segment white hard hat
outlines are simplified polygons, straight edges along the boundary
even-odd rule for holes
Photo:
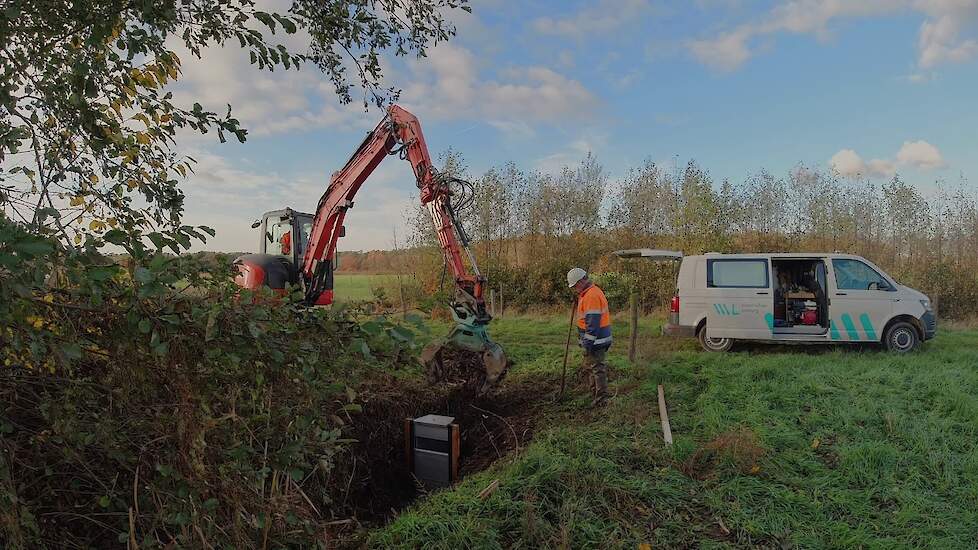
[[[588,274],[582,268],[576,267],[570,270],[567,274],[567,280],[569,288],[574,287],[575,284],[585,278]]]

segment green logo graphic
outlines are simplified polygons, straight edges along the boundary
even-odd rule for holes
[[[714,308],[719,315],[726,316],[739,316],[741,313],[736,304],[714,304]]]

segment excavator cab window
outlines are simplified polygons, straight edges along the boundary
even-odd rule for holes
[[[292,230],[292,225],[290,220],[286,219],[274,223],[269,225],[267,233],[267,237],[269,241],[268,249],[269,253],[282,256],[292,256],[292,250],[293,239]],[[269,222],[273,221],[269,218]]]
[[[302,257],[305,252],[305,248],[309,240],[312,229],[312,218],[299,218],[297,224],[301,233],[301,239],[297,244],[297,256]]]

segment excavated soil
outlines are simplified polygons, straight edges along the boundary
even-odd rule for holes
[[[337,488],[332,509],[334,523],[341,531],[361,526],[386,522],[423,493],[408,470],[405,454],[404,422],[406,418],[414,418],[429,414],[453,416],[460,427],[461,446],[460,473],[462,477],[483,470],[501,458],[526,446],[532,438],[545,398],[533,382],[501,388],[489,396],[476,396],[471,386],[460,384],[427,385],[417,382],[408,382],[391,377],[387,380],[377,381],[359,389],[363,412],[353,416],[345,436],[356,439],[352,453],[344,456],[332,474],[331,485]]]

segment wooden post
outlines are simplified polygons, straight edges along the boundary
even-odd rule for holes
[[[664,389],[662,384],[659,384],[657,389],[658,393],[658,402],[660,417],[664,440],[667,445],[671,445],[673,441],[664,395]]]
[[[449,428],[451,451],[450,455],[451,465],[450,478],[452,483],[453,483],[459,480],[460,443],[460,425],[452,423]]]
[[[557,399],[559,401],[563,399],[566,385],[567,369],[567,365],[571,340],[576,317],[579,297],[577,297],[572,305],[570,313],[570,317],[564,354],[560,389]]]
[[[405,458],[409,473],[413,474],[413,422],[412,418],[404,418],[404,434]]]
[[[502,285],[500,285],[499,290],[499,317],[503,317],[504,312],[503,290]]]
[[[494,316],[496,312],[495,307],[495,291],[494,289],[490,289],[490,314]]]
[[[407,308],[405,300],[404,291],[403,285],[400,272],[398,274],[398,279],[399,295],[402,314],[402,318],[406,318],[407,312]]]
[[[636,358],[636,353],[639,315],[638,298],[637,292],[633,292],[630,297],[631,317],[631,332],[630,336],[628,357],[630,362],[634,363]]]

